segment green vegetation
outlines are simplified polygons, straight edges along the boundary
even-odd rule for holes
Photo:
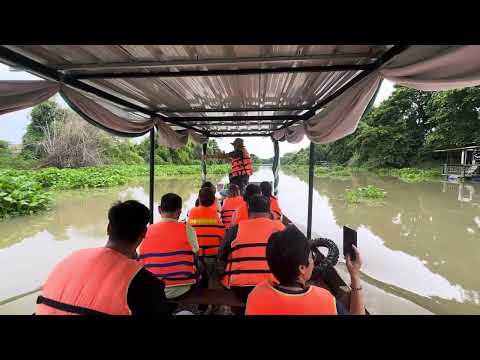
[[[340,166],[329,167],[321,166],[317,166],[315,169],[314,174],[315,176],[320,177],[343,178],[347,178],[351,176],[352,172],[352,170],[346,167]]]
[[[369,205],[378,205],[383,204],[382,198],[383,200],[386,194],[383,190],[377,187],[370,185],[366,187],[360,187],[353,189],[347,189],[345,198],[348,204],[356,204],[365,203]]]
[[[386,176],[391,176],[396,177],[406,182],[413,183],[433,180],[438,179],[441,175],[441,170],[428,170],[413,168],[409,168],[395,169],[389,168],[391,169],[378,169],[377,172],[379,175]]]
[[[113,166],[93,167],[70,169],[46,168],[38,170],[0,170],[0,218],[11,216],[30,214],[47,208],[52,200],[51,190],[61,190],[85,188],[101,188],[121,185],[126,183],[131,179],[141,177],[147,177],[149,173],[149,167],[145,165],[111,165]],[[155,165],[155,176],[161,178],[177,176],[199,175],[200,171],[200,165]],[[209,175],[223,175],[228,173],[230,166],[226,164],[208,166]]]
[[[28,175],[22,175],[14,177],[10,176],[7,174],[0,173],[0,219],[11,216],[31,214],[38,211],[46,209],[52,200],[50,192],[45,191],[39,183],[30,179]]]
[[[346,179],[350,177],[354,171],[359,171],[364,169],[347,167],[338,165],[330,167],[326,166],[321,166],[317,165],[315,166],[314,175],[316,177],[325,177],[338,179],[343,180],[341,179]],[[298,173],[307,174],[309,170],[307,165],[288,164],[283,167],[289,170]]]
[[[417,168],[428,162],[431,167],[437,167],[444,162],[444,155],[431,153],[436,148],[456,147],[480,142],[479,110],[480,106],[480,87],[476,87],[438,92],[426,92],[395,86],[395,90],[389,98],[363,116],[356,131],[352,134],[333,143],[315,146],[316,161],[324,161],[345,166],[365,167],[370,169],[387,168]],[[309,148],[293,153],[285,154],[282,158],[282,164],[308,165]]]

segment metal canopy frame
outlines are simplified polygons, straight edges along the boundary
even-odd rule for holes
[[[355,84],[406,48],[406,45],[395,45],[378,58],[367,54],[337,54],[281,57],[271,58],[250,58],[186,61],[153,62],[75,65],[67,66],[47,66],[5,46],[0,46],[0,58],[12,66],[23,69],[44,78],[63,82],[68,85],[114,103],[131,109],[146,115],[158,117],[168,123],[196,131],[207,136],[218,137],[229,132],[219,130],[212,131],[198,127],[200,121],[206,125],[210,122],[216,121],[229,122],[252,121],[269,127],[268,133],[265,129],[258,128],[248,129],[239,129],[238,133],[249,136],[253,133],[270,136],[276,130],[286,128],[301,121],[306,121],[316,114],[317,110],[325,106]],[[308,108],[299,107],[295,108],[278,106],[238,108],[232,108],[224,107],[216,109],[166,109],[152,110],[116,96],[93,85],[83,82],[91,79],[165,77],[171,78],[186,77],[222,76],[242,76],[256,74],[333,72],[360,71],[359,73],[330,95]],[[355,55],[358,62],[359,57],[366,58],[369,62],[365,64],[354,64],[311,66],[300,66],[264,68],[265,64],[292,62],[294,66],[299,62],[311,61],[321,59],[355,59]],[[173,71],[130,71],[130,69],[155,69],[168,66],[204,66],[227,65],[234,66],[243,64],[261,64],[262,68],[232,69],[185,70]],[[281,112],[290,111],[294,114],[263,115],[193,116],[185,116],[181,114],[208,112],[228,112],[237,113],[266,111]],[[106,69],[115,70],[120,72],[98,72]],[[197,127],[188,123],[197,121]],[[216,126],[225,125],[220,123]]]
[[[212,138],[225,137],[268,137],[276,130],[286,128],[296,123],[310,119],[316,112],[408,47],[404,45],[395,45],[378,58],[368,55],[361,56],[375,61],[362,64],[281,67],[263,68],[265,64],[292,62],[296,63],[320,59],[347,58],[359,59],[359,54],[337,54],[310,56],[295,56],[291,57],[206,60],[186,61],[154,62],[98,64],[63,66],[47,66],[4,46],[0,46],[0,59],[13,67],[23,69],[43,78],[63,82],[72,87],[89,93],[103,99],[152,117],[156,116],[169,123],[199,132]],[[81,80],[127,78],[168,78],[218,76],[237,76],[288,73],[337,72],[344,71],[361,71],[333,93],[309,107],[284,107],[278,106],[239,108],[224,107],[215,109],[164,109],[155,111],[136,104],[86,83]],[[311,240],[312,232],[313,184],[315,160],[315,145],[310,142],[309,161],[307,237]],[[233,66],[247,63],[261,65],[261,68],[158,71],[129,71],[133,69],[156,69],[168,66],[203,66],[228,65]],[[154,191],[154,152],[155,130],[153,127],[150,131],[150,170],[149,189],[150,223],[153,223]],[[226,112],[238,113],[267,111],[280,112],[304,112],[304,114],[235,116],[182,116],[182,114]],[[205,129],[200,127],[210,124],[212,126],[235,126],[237,129]],[[202,155],[202,176],[206,179],[206,165]],[[278,185],[278,166],[275,166],[274,172],[276,189]],[[275,155],[279,155],[278,142],[274,141]],[[206,154],[206,144],[203,145],[202,154]],[[160,114],[180,114],[175,116],[167,116]],[[248,128],[255,124],[256,128]],[[260,128],[268,125],[268,129]]]

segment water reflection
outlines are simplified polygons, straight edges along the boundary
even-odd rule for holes
[[[475,269],[480,264],[479,189],[478,184],[447,184],[440,182],[433,182],[418,184],[407,184],[393,178],[381,177],[367,173],[358,173],[351,180],[343,181],[321,178],[315,178],[314,185],[314,232],[333,238],[341,246],[343,224],[358,229],[360,246],[365,259],[364,271],[371,277],[385,284],[391,284],[406,291],[431,298],[422,304],[443,313],[456,312],[462,309],[466,312],[480,312],[480,286]],[[367,186],[369,183],[388,191],[385,205],[380,207],[360,206],[348,206],[342,198],[347,187]],[[286,211],[289,215],[290,204],[300,197],[303,190],[299,190],[308,180],[306,175],[282,176],[284,187],[289,188],[288,193],[280,196],[281,205],[287,202]],[[292,217],[307,213],[299,208]],[[456,304],[442,303],[439,299],[448,300]]]

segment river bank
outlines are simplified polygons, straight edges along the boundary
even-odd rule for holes
[[[0,219],[22,215],[26,215],[49,209],[55,199],[57,192],[63,190],[107,188],[126,184],[133,179],[149,176],[149,166],[145,165],[116,165],[70,169],[47,168],[36,170],[24,170],[4,169],[0,170]],[[200,175],[201,171],[200,165],[155,165],[155,178],[168,178],[182,176],[190,176]],[[219,165],[209,165],[207,170],[209,175],[227,175],[230,169],[229,163]],[[196,180],[200,183],[200,176]]]
[[[397,178],[405,182],[411,183],[415,183],[427,181],[438,180],[441,178],[441,173],[440,169],[434,168],[427,169],[421,168],[375,168],[351,167],[331,164],[333,165],[323,166],[315,165],[314,177],[325,177],[341,179],[351,177],[354,173],[368,172],[372,172],[382,176],[389,176]],[[300,165],[288,164],[281,167],[302,173],[308,173],[309,168],[308,165]]]

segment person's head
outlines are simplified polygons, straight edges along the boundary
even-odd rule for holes
[[[201,188],[209,188],[213,190],[215,194],[216,190],[216,187],[209,181],[207,181],[202,184]]]
[[[272,195],[272,187],[271,182],[265,181],[260,183],[260,187],[262,194],[268,198],[270,198]]]
[[[236,197],[240,195],[240,189],[238,185],[231,183],[230,183],[228,187],[228,197]]]
[[[251,219],[260,217],[271,218],[270,207],[270,199],[262,195],[254,195],[250,197],[247,202],[249,218]]]
[[[243,148],[244,144],[243,139],[239,138],[237,138],[230,144],[233,145],[234,149],[237,150]]]
[[[295,281],[304,283],[310,279],[314,268],[314,261],[310,243],[303,233],[293,226],[289,226],[282,231],[273,233],[269,239],[266,250],[266,254],[268,265],[272,273],[281,284],[290,284]]]
[[[147,225],[150,218],[150,212],[148,208],[136,200],[127,200],[127,201],[115,203],[108,211],[108,219],[109,221],[107,231],[109,238],[109,243],[114,245],[118,248],[126,253],[134,251],[143,239],[147,230]]]
[[[182,198],[178,195],[174,193],[167,193],[162,196],[161,201],[159,207],[159,212],[163,218],[170,218],[178,220],[180,216],[182,209]]]
[[[261,194],[261,190],[259,186],[255,184],[248,184],[245,189],[244,196],[243,196],[245,201],[248,201],[248,198],[254,195],[258,195]]]
[[[211,188],[207,187],[200,189],[198,197],[200,206],[209,207],[213,205],[215,200],[215,194],[212,190]]]

